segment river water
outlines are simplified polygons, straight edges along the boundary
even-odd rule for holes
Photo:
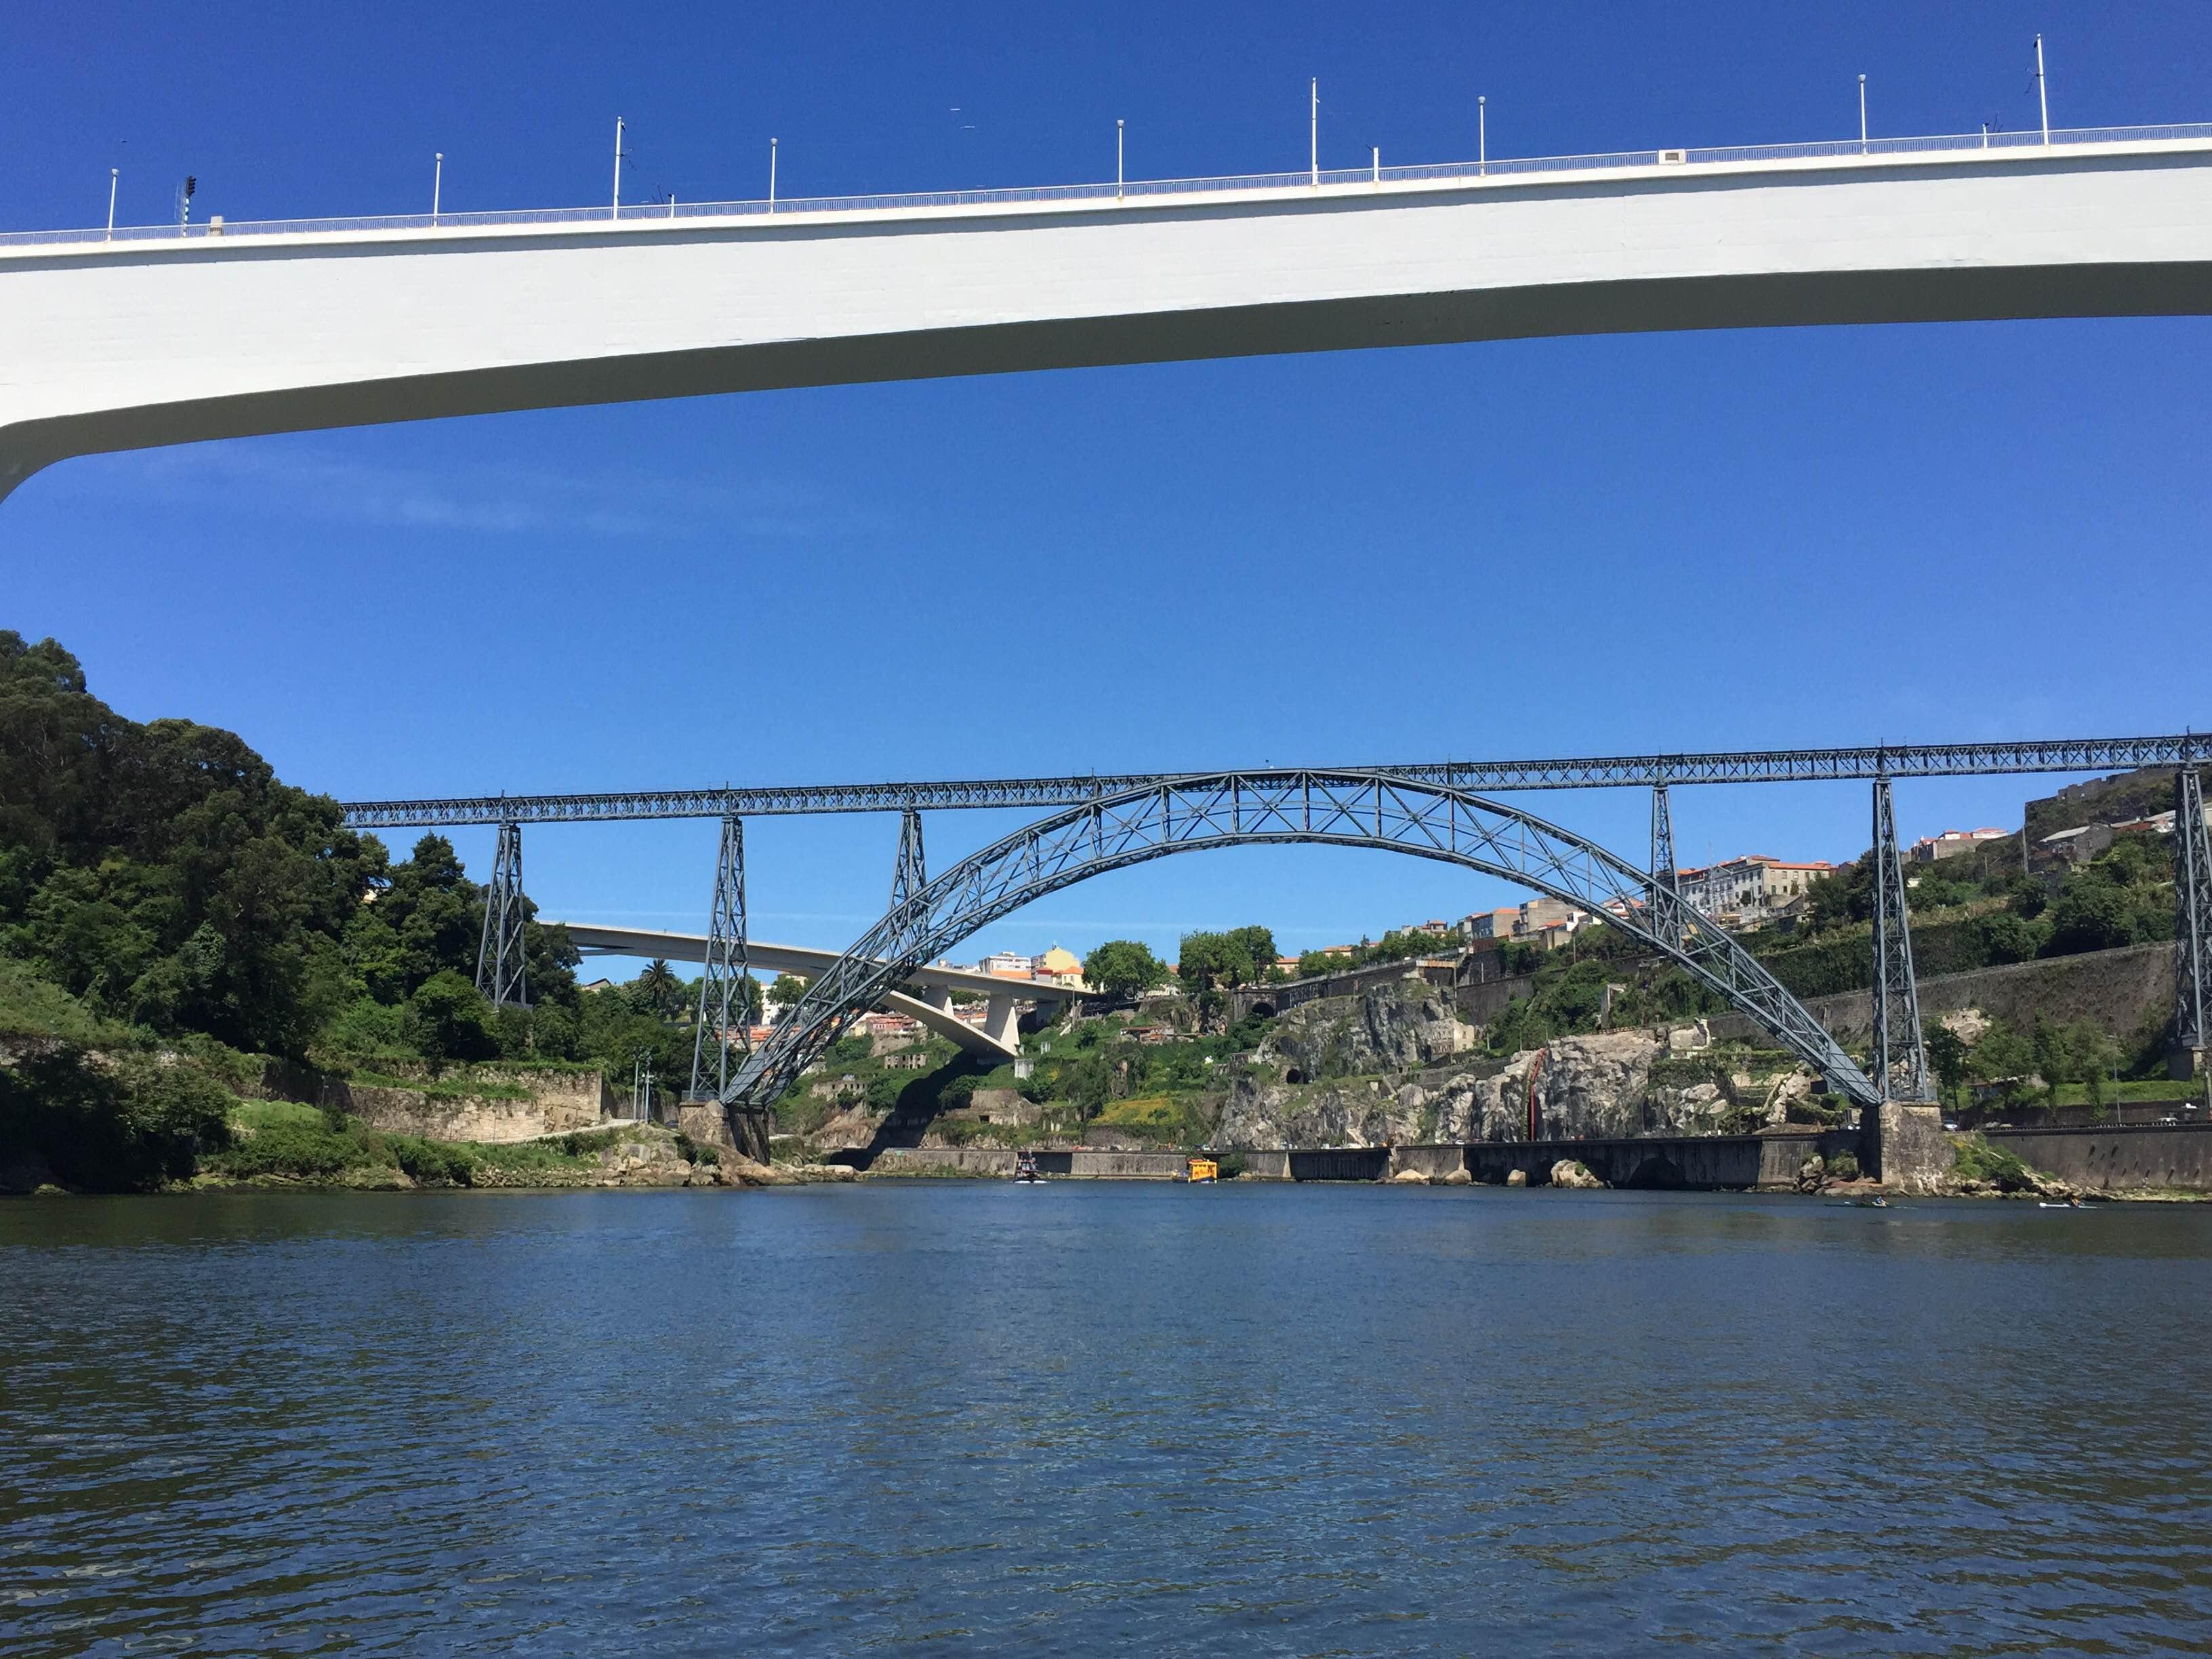
[[[0,1647],[11,1653],[788,1652],[1625,1653],[1662,1644],[1814,1655],[2212,1650],[2211,1207],[2118,1206],[2080,1214],[1984,1202],[1855,1210],[1801,1199],[1445,1189],[918,1182],[777,1192],[247,1195],[0,1203]]]

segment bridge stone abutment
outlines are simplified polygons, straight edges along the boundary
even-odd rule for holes
[[[1955,1149],[1943,1130],[1940,1105],[1887,1100],[1879,1106],[1862,1109],[1862,1164],[1866,1172],[1890,1189],[1911,1193],[1930,1193],[1953,1166]]]
[[[678,1108],[677,1126],[678,1131],[701,1145],[738,1154],[763,1165],[771,1162],[770,1136],[773,1115],[767,1108],[737,1105],[726,1107],[712,1099],[702,1101],[686,1101]]]

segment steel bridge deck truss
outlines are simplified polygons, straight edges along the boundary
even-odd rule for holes
[[[2212,761],[2212,736],[2181,735],[1486,762],[1454,761],[1343,769],[1463,790],[1505,791],[1675,784],[1809,781],[2112,770]],[[1157,774],[811,785],[361,802],[344,805],[348,826],[361,829],[524,823],[585,822],[901,811],[910,808],[975,809],[1068,806],[1169,782],[1176,775]]]
[[[765,1103],[777,1098],[860,1013],[934,955],[1036,898],[1090,877],[1181,851],[1241,845],[1325,843],[1429,856],[1510,880],[1577,905],[1680,963],[1698,980],[1760,1022],[1787,1048],[1862,1105],[1878,1101],[1876,1088],[1819,1023],[1733,939],[1644,872],[1557,826],[1460,790],[1377,773],[1273,770],[1206,775],[1168,781],[1083,805],[1004,838],[957,864],[888,914],[820,976],[725,1094],[726,1103]]]

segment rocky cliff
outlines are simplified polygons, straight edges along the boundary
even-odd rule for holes
[[[1479,1030],[1460,1021],[1449,994],[1419,980],[1401,980],[1374,988],[1356,999],[1328,999],[1295,1007],[1277,1021],[1253,1057],[1257,1065],[1278,1067],[1285,1081],[1294,1084],[1412,1070],[1447,1061],[1477,1047]]]
[[[1539,1133],[1554,1139],[1711,1131],[1730,1103],[1717,1087],[1664,1091],[1647,1105],[1652,1066],[1662,1045],[1645,1032],[1626,1032],[1566,1038],[1502,1062],[1477,1057],[1475,1030],[1457,1020],[1447,996],[1416,981],[1372,988],[1359,999],[1310,1003],[1283,1016],[1254,1056],[1253,1073],[1233,1083],[1215,1132],[1216,1145],[1236,1150],[1267,1150],[1284,1146],[1408,1145],[1439,1141],[1519,1139],[1526,1134],[1532,1072]]]

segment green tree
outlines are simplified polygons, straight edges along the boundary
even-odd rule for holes
[[[805,995],[809,981],[802,976],[790,973],[780,973],[767,988],[767,1000],[773,1007],[787,1009],[796,1005]]]
[[[1257,983],[1265,977],[1276,961],[1278,951],[1271,929],[1262,926],[1249,925],[1231,931],[1227,937],[1241,955],[1245,964],[1236,982],[1241,984]]]
[[[1816,878],[1807,884],[1803,927],[1808,933],[1832,932],[1850,923],[1870,919],[1874,908],[1874,857],[1871,851],[1830,875]]]
[[[665,959],[654,958],[632,984],[641,1012],[656,1014],[664,1018],[674,1019],[682,1014],[687,1003],[684,983]]]
[[[1968,1064],[1971,1073],[1982,1081],[2002,1085],[2003,1098],[2008,1105],[2019,1105],[2030,1091],[2029,1080],[2035,1073],[2036,1055],[2031,1042],[2000,1022],[1993,1021],[1971,1048]]]
[[[2052,928],[2049,950],[2057,956],[2112,948],[2130,943],[2133,936],[2126,894],[2113,882],[2085,872],[2069,881],[2051,909]]]
[[[1980,925],[1990,963],[1997,965],[2028,961],[2036,956],[2043,942],[2042,931],[2033,922],[2013,914],[2001,912],[1984,917]]]
[[[1940,1097],[1955,1102],[1966,1079],[1969,1048],[1962,1038],[1948,1027],[1939,1023],[1927,1030],[1923,1041],[1927,1060],[1936,1078]]]
[[[1176,974],[1193,994],[1211,994],[1230,986],[1255,982],[1276,958],[1272,933],[1264,927],[1250,926],[1224,932],[1195,932],[1182,936]]]
[[[233,733],[181,720],[128,721],[90,695],[76,660],[51,640],[34,645],[0,629],[0,944],[104,1014],[131,1018],[167,1032],[201,1031],[237,1047],[297,1055],[346,1000],[346,972],[337,938],[385,869],[382,848],[345,830],[336,803],[281,784],[265,762]]]
[[[501,1049],[490,1005],[468,980],[453,969],[442,969],[421,984],[408,1000],[403,1029],[417,1052],[433,1062],[482,1060],[498,1057]]]
[[[1145,943],[1130,940],[1106,940],[1083,958],[1084,980],[1093,988],[1112,996],[1133,996],[1164,984],[1169,976],[1166,968]]]

